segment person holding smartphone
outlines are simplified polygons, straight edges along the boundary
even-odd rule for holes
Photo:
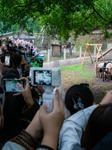
[[[51,113],[47,113],[47,110],[46,105],[43,105],[40,109],[36,114],[29,126],[17,136],[10,141],[5,144],[3,148],[3,150],[15,150],[35,149],[37,148],[37,150],[56,150],[57,148],[59,132],[61,128],[64,118],[64,108],[62,103],[59,98],[59,94],[58,89],[55,94],[54,103],[54,107],[52,112]],[[36,143],[36,142],[41,135],[42,137],[42,129],[44,133],[44,134],[41,145],[40,145],[38,149]],[[24,140],[21,140],[22,139]]]
[[[4,144],[5,142],[11,138],[12,138],[22,131],[23,129],[27,127],[30,122],[39,108],[40,107],[38,103],[39,98],[39,94],[38,93],[34,88],[32,90],[29,84],[29,79],[27,78],[21,78],[24,79],[26,81],[26,85],[25,89],[20,83],[20,90],[22,86],[23,87],[21,91],[23,92],[19,93],[15,93],[11,92],[6,93],[5,99],[4,110],[4,127],[0,132],[0,142]],[[9,76],[11,74],[9,73],[14,73],[11,69],[11,72],[8,73]],[[28,93],[26,94],[24,96],[24,93]]]

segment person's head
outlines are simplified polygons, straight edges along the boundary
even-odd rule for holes
[[[74,85],[70,87],[66,93],[65,100],[65,104],[66,108],[70,111],[71,114],[73,114],[82,109],[88,107],[92,105],[94,101],[94,97],[92,92],[91,91],[87,86],[83,85]]]
[[[107,105],[103,105],[96,108],[91,115],[88,122],[85,132],[82,139],[82,147],[84,147],[88,150],[92,149],[104,136],[107,136],[105,135],[109,132],[112,132],[112,104],[105,104]]]
[[[16,53],[12,54],[10,62],[11,63],[11,67],[15,68],[20,67],[22,59],[21,55],[19,53]]]
[[[16,79],[14,78],[19,79],[20,77],[18,71],[12,68],[9,68],[5,69],[2,73],[2,80],[5,79]]]

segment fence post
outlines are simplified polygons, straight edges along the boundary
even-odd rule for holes
[[[48,53],[47,62],[50,62],[50,49],[48,49]]]
[[[80,46],[80,51],[79,56],[81,59],[82,55],[82,46]]]
[[[94,46],[94,60],[96,57],[96,46]]]
[[[64,46],[64,60],[66,60],[66,48]]]

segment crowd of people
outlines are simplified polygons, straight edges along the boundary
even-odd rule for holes
[[[94,100],[94,96],[87,83],[84,84],[74,85],[69,88],[66,93],[64,103],[60,100],[59,92],[57,89],[55,92],[55,97],[53,103],[53,108],[52,112],[48,113],[47,110],[46,105],[41,105],[39,102],[41,96],[41,99],[44,92],[45,92],[42,86],[37,86],[33,87],[30,83],[29,80],[30,64],[27,60],[27,55],[30,55],[30,57],[33,57],[37,51],[34,50],[35,46],[31,43],[24,41],[16,40],[18,41],[12,41],[6,37],[5,45],[2,45],[2,39],[0,43],[1,47],[0,78],[0,94],[2,95],[0,99],[0,149],[7,150],[34,150],[32,149],[41,150],[97,150],[112,149],[112,121],[111,117],[112,113],[112,90],[108,91],[105,96],[99,104],[95,104]],[[4,92],[4,79],[16,79],[25,80],[26,86],[24,87],[21,83],[16,83],[21,92],[16,93],[14,92]],[[64,113],[64,105],[67,108],[71,115],[65,120]],[[5,57],[7,54],[10,55],[10,61],[9,65],[5,65]]]
[[[34,45],[33,41],[28,42],[28,41],[18,39],[16,40],[12,39],[14,40],[12,40],[7,37],[6,36],[6,40],[2,40],[1,38],[0,43],[0,54],[4,53],[4,51],[10,50],[8,51],[12,52],[16,51],[17,53],[17,51],[23,53],[25,52],[30,53],[31,52],[36,54],[38,50],[37,46],[35,45]]]

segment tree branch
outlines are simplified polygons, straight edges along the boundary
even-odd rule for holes
[[[94,6],[92,6],[92,7],[95,13],[96,11],[97,15],[105,21],[107,21],[104,17],[103,18],[97,10],[96,10]]]
[[[85,18],[86,19],[80,22],[81,23],[82,23],[88,20],[90,16],[95,12],[93,10],[93,12],[89,14],[89,16]]]

